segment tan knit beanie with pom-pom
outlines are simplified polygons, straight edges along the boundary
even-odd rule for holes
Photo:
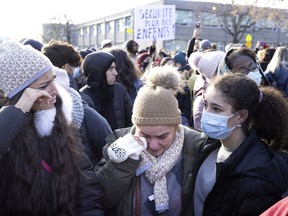
[[[181,86],[181,78],[179,73],[175,67],[167,65],[169,66],[155,67],[145,72],[142,78],[144,85],[140,89],[135,100],[133,108],[132,120],[133,124],[138,125],[176,125],[181,124],[181,113],[178,107],[178,102],[175,96],[176,93],[182,91]]]

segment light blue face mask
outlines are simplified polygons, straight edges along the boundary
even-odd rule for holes
[[[74,78],[78,78],[80,75],[80,67],[75,67],[73,70]]]
[[[207,136],[212,138],[217,139],[223,140],[227,138],[237,126],[241,126],[242,125],[237,125],[231,128],[228,128],[227,124],[230,117],[234,116],[236,114],[234,114],[230,116],[220,115],[215,114],[205,111],[203,111],[201,121],[201,127],[203,131]]]
[[[255,69],[257,70],[251,71],[247,74],[247,78],[248,77],[256,82],[256,83],[259,87],[262,79],[262,75],[260,73],[259,69]]]

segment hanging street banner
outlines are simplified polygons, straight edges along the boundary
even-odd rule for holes
[[[170,40],[175,38],[175,17],[176,19],[175,12],[175,5],[148,5],[142,7],[134,8],[134,40]]]

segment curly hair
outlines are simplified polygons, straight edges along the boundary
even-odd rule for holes
[[[76,67],[80,66],[83,60],[80,51],[76,50],[73,45],[70,44],[66,42],[58,41],[50,41],[48,44],[43,46],[42,49],[42,53],[49,58],[53,65],[58,67],[60,68],[67,63],[72,67]]]
[[[46,215],[45,208],[48,204],[44,197],[44,191],[47,190],[51,192],[51,211],[52,215],[76,215],[76,209],[79,192],[79,180],[81,171],[79,165],[80,160],[76,145],[76,140],[78,140],[77,129],[72,125],[65,124],[66,121],[61,108],[62,104],[62,100],[58,97],[55,105],[57,112],[50,138],[46,140],[48,143],[51,161],[49,163],[52,169],[52,173],[50,173],[51,189],[43,187],[44,176],[41,164],[42,159],[39,144],[40,144],[32,118],[30,124],[25,127],[17,136],[11,145],[10,152],[5,156],[9,163],[5,168],[5,172],[1,175],[6,177],[1,187],[4,188],[1,199],[5,200],[6,209],[10,215],[19,215],[19,211],[23,215]]]
[[[273,148],[288,151],[288,106],[287,100],[283,93],[279,90],[275,88],[266,86],[268,87],[262,87],[260,88],[263,95],[262,101],[254,116],[252,123],[261,138],[265,140],[267,144],[271,145]]]
[[[126,48],[128,52],[135,54],[138,52],[138,48],[137,50],[134,49],[134,45],[135,46],[139,47],[138,43],[135,41],[131,39],[132,40],[128,40],[125,44],[126,44]]]
[[[241,123],[245,132],[248,133],[251,127],[255,128],[258,135],[264,142],[275,149],[287,151],[288,149],[288,103],[282,92],[272,87],[268,86],[262,87],[259,89],[256,83],[245,75],[239,73],[233,74],[229,73],[221,76],[217,76],[213,78],[209,85],[212,85],[219,90],[220,90],[226,102],[232,105],[233,112],[244,110],[248,110],[248,116],[245,122]]]

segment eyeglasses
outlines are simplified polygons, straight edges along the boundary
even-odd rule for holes
[[[241,66],[236,68],[234,68],[234,71],[244,74],[246,74],[246,76],[249,72],[253,72],[259,69],[258,64],[254,62],[252,62],[247,66],[249,67],[245,66]]]

